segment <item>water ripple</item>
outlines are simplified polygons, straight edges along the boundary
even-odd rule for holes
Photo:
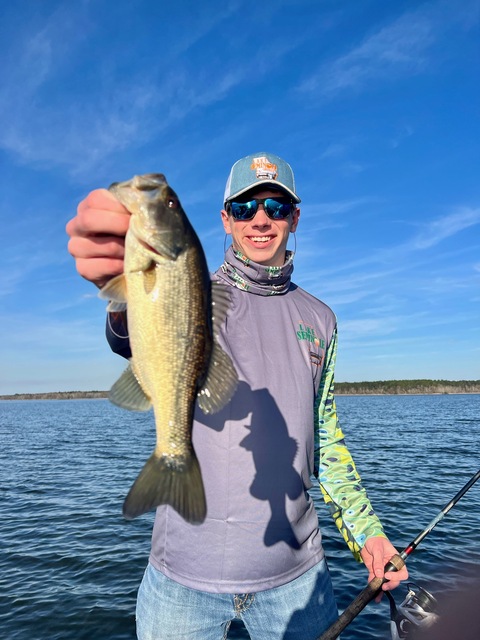
[[[134,640],[135,634],[134,613],[136,593],[148,557],[153,513],[128,523],[121,517],[121,505],[130,485],[155,444],[151,414],[129,414],[102,400],[74,401],[0,401],[0,513],[2,520],[0,555],[0,615],[2,636],[11,640]],[[420,533],[479,467],[480,395],[464,396],[338,397],[338,406],[347,440],[374,506],[394,544],[401,550]],[[437,595],[469,580],[480,567],[480,487],[475,486],[423,542],[408,562],[412,579]],[[365,585],[365,569],[354,562],[326,512],[318,488],[313,490],[339,606],[343,609]],[[369,606],[342,635],[342,639],[389,638],[387,602]],[[234,623],[228,638],[248,638],[241,624]]]

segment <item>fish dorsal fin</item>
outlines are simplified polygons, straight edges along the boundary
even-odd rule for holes
[[[198,394],[198,403],[204,414],[215,413],[221,410],[231,398],[235,391],[238,381],[238,377],[230,356],[222,349],[216,339],[220,331],[220,327],[225,319],[231,303],[231,298],[229,287],[217,282],[212,282],[212,321],[214,338],[209,366],[205,380]]]
[[[224,321],[231,304],[231,298],[230,287],[215,281],[211,283],[212,299],[212,317],[213,333],[217,337],[220,331],[220,327]]]
[[[98,295],[102,299],[110,300],[106,310],[110,312],[123,311],[127,308],[127,296],[126,279],[123,273],[122,274],[113,278],[103,286]]]
[[[130,364],[112,387],[109,393],[109,400],[116,405],[129,410],[138,411],[148,411],[152,405],[150,398],[146,395],[134,373]]]
[[[224,351],[214,338],[211,357],[207,374],[205,381],[198,394],[198,403],[200,407],[205,414],[215,413],[219,411],[224,407],[234,394],[238,381],[238,377],[230,356]]]

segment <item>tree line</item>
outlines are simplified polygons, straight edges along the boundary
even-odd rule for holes
[[[480,393],[480,380],[462,380],[458,381],[420,379],[416,380],[396,380],[353,382],[335,382],[335,392],[340,395],[374,395],[433,394],[457,394]],[[0,395],[0,400],[18,400],[41,399],[67,400],[74,399],[90,399],[107,398],[109,391],[56,391],[58,392],[34,393],[19,393],[11,395]]]
[[[397,380],[354,382],[340,382],[335,384],[335,389],[338,394],[350,395],[357,394],[361,395],[376,394],[380,395],[427,394],[451,394],[480,393],[480,380],[460,380],[458,381],[440,380],[418,379],[416,380]]]

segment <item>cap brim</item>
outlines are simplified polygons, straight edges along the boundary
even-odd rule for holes
[[[239,196],[260,186],[267,185],[272,187],[272,190],[275,190],[284,192],[291,196],[296,203],[300,203],[301,199],[291,190],[286,186],[275,181],[270,180],[259,180],[254,183],[230,196],[224,203],[230,202],[234,200]]]

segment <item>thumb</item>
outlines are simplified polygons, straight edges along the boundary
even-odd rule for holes
[[[372,569],[374,574],[376,578],[383,578],[384,576],[384,569],[383,554],[375,554],[375,552],[373,556]]]

